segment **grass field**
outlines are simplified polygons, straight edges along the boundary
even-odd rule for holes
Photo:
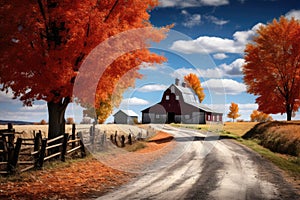
[[[240,137],[244,135],[245,133],[251,129],[257,124],[259,123],[255,122],[226,122],[224,125],[223,130],[226,132],[228,132]]]

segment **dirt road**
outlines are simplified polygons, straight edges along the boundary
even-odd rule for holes
[[[99,198],[100,199],[172,199],[228,199],[232,200],[255,199],[280,199],[299,200],[300,196],[296,194],[295,190],[285,181],[277,170],[267,161],[257,154],[242,146],[230,140],[218,140],[218,138],[208,133],[175,128],[166,125],[163,130],[174,135],[176,142],[176,147],[162,158],[151,164],[145,172],[128,184]]]

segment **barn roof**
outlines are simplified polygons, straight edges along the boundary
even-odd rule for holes
[[[122,109],[118,111],[114,114],[113,115],[114,117],[117,113],[121,112],[125,113],[127,116],[132,117],[138,117],[138,113],[137,115],[135,112],[131,110],[126,110]]]
[[[217,112],[208,107],[204,105],[199,102],[198,98],[194,92],[190,87],[184,87],[179,85],[173,84],[169,87],[171,89],[172,86],[175,86],[182,94],[184,102],[190,105],[198,108],[207,112],[217,113]]]
[[[199,102],[196,96],[196,95],[193,90],[189,87],[185,87],[174,84],[173,84],[168,88],[172,88],[170,87],[174,86],[182,93],[183,99],[185,103],[194,104],[199,104]]]

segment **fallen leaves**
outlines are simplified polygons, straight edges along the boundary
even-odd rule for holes
[[[28,172],[27,177],[26,174],[22,181],[8,181],[0,184],[0,191],[1,189],[0,199],[79,199],[90,198],[91,195],[100,195],[108,191],[113,187],[123,184],[130,180],[135,175],[125,172],[123,172],[107,167],[97,160],[93,158],[89,158],[70,164],[72,165],[59,168],[49,169],[41,171],[36,171]]]

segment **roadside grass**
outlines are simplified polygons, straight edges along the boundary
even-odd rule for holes
[[[258,144],[260,142],[256,140],[251,140],[239,139],[238,141],[250,148],[264,157],[269,160],[281,169],[285,171],[290,175],[295,178],[299,180],[300,178],[300,161],[299,157],[285,155],[273,152],[270,150]]]
[[[223,124],[176,124],[172,123],[174,124],[170,124],[175,127],[186,128],[198,130],[213,131],[219,131],[223,129]]]
[[[144,148],[147,147],[146,142],[144,141],[137,141],[135,142],[131,145],[127,145],[123,148],[127,151],[130,152],[134,152]]]

